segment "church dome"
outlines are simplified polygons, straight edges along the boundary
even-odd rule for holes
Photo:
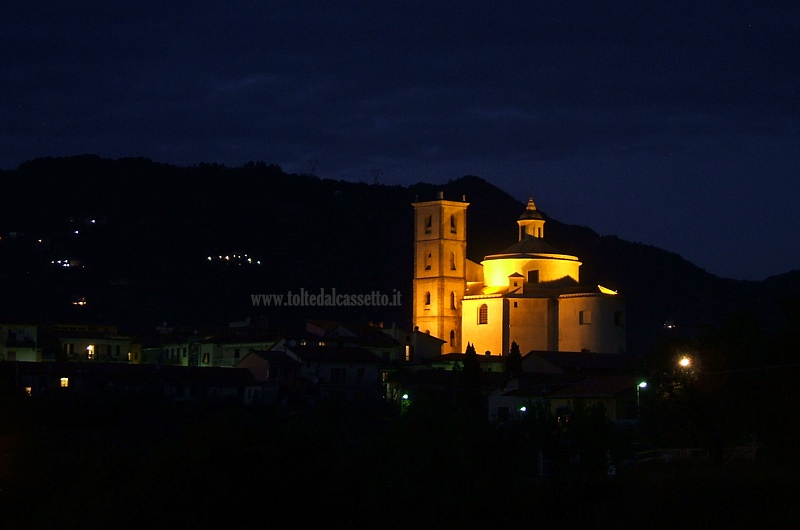
[[[520,215],[519,220],[544,220],[544,218],[537,208],[532,198],[530,198],[527,205],[526,210]]]

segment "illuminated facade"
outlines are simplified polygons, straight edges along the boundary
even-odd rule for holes
[[[79,360],[105,362],[129,362],[131,355],[131,337],[119,335],[116,326],[55,324],[50,327],[50,332],[59,345],[58,347],[65,360]]]
[[[571,352],[623,353],[626,348],[624,300],[615,292],[600,286],[590,287],[579,285],[579,268],[581,264],[577,257],[560,253],[544,241],[545,221],[532,199],[518,221],[519,241],[497,254],[487,256],[479,265],[466,259],[466,202],[445,201],[440,194],[439,200],[415,203],[415,259],[413,321],[419,329],[445,340],[444,352],[462,352],[468,342],[473,344],[478,352],[499,355],[509,353],[511,342],[516,342],[523,353],[533,350]]]
[[[438,200],[414,203],[415,215],[415,239],[413,297],[413,323],[418,330],[444,340],[443,353],[462,352],[461,311],[460,302],[466,291],[467,274],[466,269],[466,212],[468,203],[444,200],[440,192]]]

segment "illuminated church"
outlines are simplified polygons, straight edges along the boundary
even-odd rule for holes
[[[581,263],[577,257],[560,253],[544,240],[545,220],[531,199],[517,222],[519,234],[518,242],[496,254],[489,255],[479,264],[466,259],[467,234],[466,225],[467,202],[444,200],[442,192],[436,201],[414,202],[415,226],[413,298],[413,323],[416,328],[444,340],[443,353],[463,352],[468,342],[473,344],[479,354],[506,355],[515,341],[523,354],[533,351],[625,353],[625,302],[616,292],[598,285],[589,287],[579,284],[579,270]]]

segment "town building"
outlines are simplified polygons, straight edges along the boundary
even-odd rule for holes
[[[16,361],[37,362],[42,360],[42,351],[38,343],[38,326],[29,324],[0,323],[0,360]]]
[[[56,360],[103,362],[131,362],[133,358],[131,349],[132,343],[131,337],[119,333],[117,326],[113,325],[89,324],[54,324],[46,328],[45,339],[52,355]]]

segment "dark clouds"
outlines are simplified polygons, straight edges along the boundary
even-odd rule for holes
[[[216,162],[237,165],[253,159],[281,164],[288,171],[309,171],[314,159],[319,176],[371,181],[378,169],[382,182],[442,181],[469,173],[485,177],[522,200],[532,193],[540,206],[558,219],[673,250],[715,274],[754,279],[800,267],[800,244],[787,247],[800,218],[790,198],[797,195],[800,152],[798,124],[799,18],[796,3],[728,2],[721,10],[716,4],[692,2],[514,2],[475,6],[462,2],[393,3],[377,8],[374,2],[18,2],[0,9],[0,167],[12,168],[28,158],[89,152],[111,157],[140,156],[181,164]]]

